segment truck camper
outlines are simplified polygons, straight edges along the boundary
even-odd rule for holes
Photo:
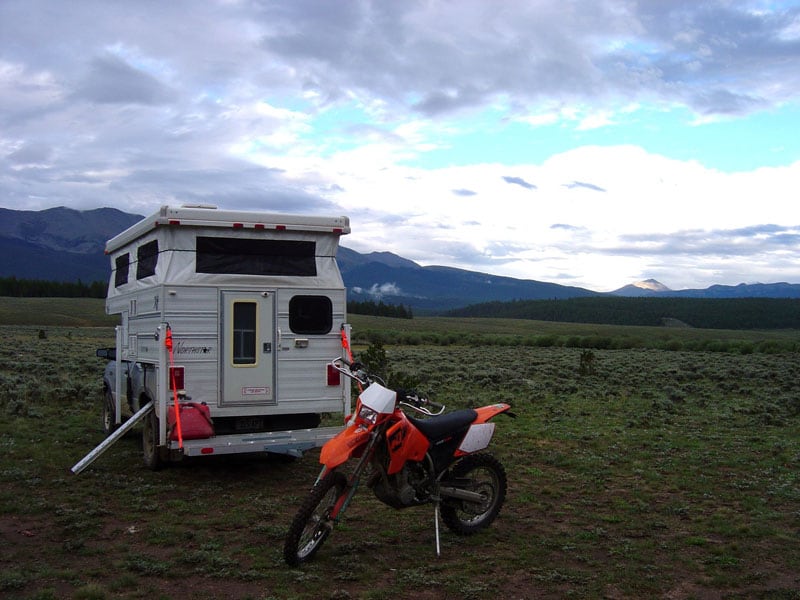
[[[221,210],[210,206],[165,207],[109,240],[105,248],[112,265],[105,312],[121,317],[116,330],[116,348],[98,349],[98,356],[109,359],[104,378],[103,424],[110,437],[72,469],[79,473],[125,430],[142,421],[144,462],[153,469],[179,457],[267,451],[295,456],[326,442],[342,428],[319,426],[324,415],[350,413],[350,385],[328,363],[341,352],[350,332],[346,320],[346,293],[336,259],[340,236],[350,232],[348,217],[318,217]],[[123,420],[123,412],[133,415]]]

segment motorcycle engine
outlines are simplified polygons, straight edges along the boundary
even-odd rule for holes
[[[427,476],[423,469],[418,465],[408,464],[398,473],[389,476],[383,471],[375,473],[369,482],[369,486],[380,501],[394,508],[403,508],[423,503],[427,498],[423,491]]]

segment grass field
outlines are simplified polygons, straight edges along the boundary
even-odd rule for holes
[[[390,344],[411,345],[533,346],[538,347],[558,346],[630,349],[641,348],[725,351],[738,353],[800,351],[800,336],[796,330],[774,330],[754,331],[606,325],[536,321],[511,319],[417,317],[411,320],[385,318],[354,314],[349,316],[355,342],[367,344],[377,337]],[[112,327],[118,323],[118,316],[105,314],[103,299],[46,298],[18,298],[0,297],[0,325],[44,327]]]
[[[676,335],[658,328],[625,330],[560,324],[415,319],[408,322],[353,316],[354,331],[416,333],[420,336],[453,335],[456,343],[385,344],[391,369],[419,382],[419,387],[452,409],[498,401],[511,402],[519,418],[499,420],[492,451],[507,467],[510,488],[503,512],[490,530],[468,539],[443,531],[441,559],[434,556],[433,514],[430,506],[394,512],[360,489],[343,521],[312,564],[302,569],[288,569],[280,558],[283,537],[293,514],[318,471],[316,451],[294,462],[270,456],[200,459],[151,473],[142,464],[138,429],[131,432],[78,477],[68,469],[100,441],[100,360],[94,358],[94,348],[113,344],[113,328],[28,323],[0,326],[0,537],[0,597],[15,598],[437,598],[800,598],[800,356],[797,352],[671,351],[648,342],[633,348],[593,348],[478,343],[499,337],[552,335],[573,338]],[[683,347],[702,347],[696,340],[746,339],[756,345],[767,338],[796,345],[800,332],[713,332],[680,329]]]
[[[0,325],[64,326],[70,327],[113,326],[119,322],[118,315],[109,316],[105,314],[105,300],[92,298],[26,298],[0,297]]]

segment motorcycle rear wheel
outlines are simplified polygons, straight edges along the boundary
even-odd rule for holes
[[[301,506],[293,520],[288,531],[283,550],[284,559],[289,566],[296,567],[310,560],[317,552],[333,529],[334,520],[330,518],[330,513],[341,497],[346,493],[347,479],[343,474],[336,470],[325,475],[314,487]]]
[[[441,517],[446,526],[455,533],[461,535],[471,535],[489,526],[499,514],[505,499],[507,488],[507,478],[503,465],[493,456],[486,452],[465,456],[452,469],[450,475],[453,479],[469,480],[469,484],[458,486],[467,490],[481,494],[483,500],[479,503],[455,499],[448,499],[441,504]]]

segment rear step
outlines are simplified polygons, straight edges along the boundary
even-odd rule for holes
[[[227,454],[268,452],[300,457],[304,451],[321,446],[342,431],[342,427],[322,427],[318,428],[216,436],[204,439],[183,440],[183,451],[185,456],[202,456]]]
[[[247,453],[271,452],[300,458],[303,452],[323,445],[341,431],[342,427],[319,427],[321,428],[216,436],[205,439],[183,440],[183,455],[188,456],[202,456]],[[150,401],[138,411],[70,470],[77,475],[98,458],[121,437],[148,414],[153,408],[153,401]],[[172,441],[172,445],[177,449],[177,442]]]

